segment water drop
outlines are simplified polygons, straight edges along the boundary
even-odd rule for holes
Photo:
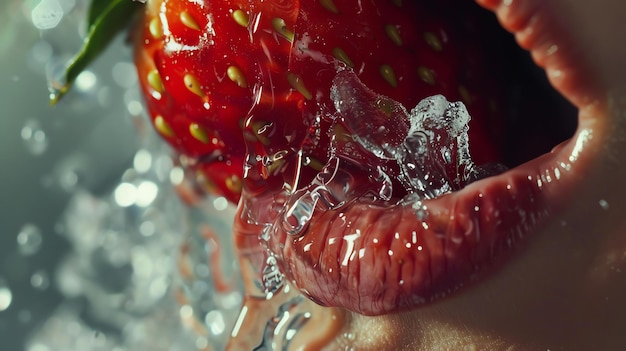
[[[198,337],[195,342],[195,345],[198,350],[206,350],[209,344],[209,342],[207,338],[205,337]]]
[[[180,317],[183,319],[187,319],[193,317],[193,312],[194,314],[193,308],[189,305],[184,305],[180,308],[179,313]]]
[[[71,192],[77,187],[80,178],[77,170],[71,169],[67,169],[66,171],[60,174],[58,180],[60,187],[66,191]]]
[[[34,26],[40,30],[44,30],[54,28],[59,24],[63,16],[63,9],[60,4],[57,0],[43,0],[31,11],[31,19]]]
[[[151,181],[144,181],[140,183],[136,189],[136,204],[141,207],[147,207],[151,205],[157,197],[159,189],[155,183]]]
[[[214,310],[207,313],[205,317],[205,322],[209,329],[213,335],[221,335],[226,329],[224,317],[221,311],[217,310]]]
[[[152,165],[152,156],[150,152],[144,149],[140,149],[135,155],[133,161],[133,166],[138,173],[145,173],[149,171]]]
[[[154,222],[150,221],[146,221],[142,222],[139,227],[139,231],[142,236],[147,237],[152,236],[155,232],[156,227],[155,226]]]
[[[168,283],[166,279],[162,277],[162,278],[155,279],[150,285],[148,291],[151,298],[155,299],[159,299],[165,295],[165,294],[168,290]]]
[[[278,263],[276,259],[272,254],[266,260],[265,265],[262,272],[262,279],[266,295],[270,296],[274,294],[283,286],[284,282],[284,276],[280,271],[278,267]]]
[[[75,88],[80,91],[85,92],[90,91],[94,89],[97,83],[97,77],[95,73],[89,70],[85,70],[79,74],[74,83]]]
[[[127,109],[131,115],[136,116],[140,116],[143,112],[143,107],[142,103],[136,100],[134,100],[127,103]]]
[[[4,280],[0,278],[0,312],[1,312],[9,308],[12,302],[13,297],[12,292]]]
[[[608,210],[610,208],[609,203],[605,200],[603,199],[599,201],[599,203],[600,207],[604,210]]]
[[[285,213],[283,217],[283,228],[288,234],[293,235],[300,234],[305,230],[309,223],[313,214],[319,198],[319,193],[306,191],[301,195],[292,197],[293,200],[290,206]]]
[[[39,270],[32,275],[30,280],[31,284],[35,289],[40,290],[45,290],[49,287],[50,283],[50,281],[49,276],[47,272],[43,270]]]
[[[127,207],[131,206],[135,204],[137,200],[137,187],[130,183],[120,183],[115,190],[114,194],[114,198],[117,204],[121,207]]]
[[[170,172],[169,174],[169,178],[170,182],[174,185],[180,185],[184,180],[184,175],[185,177],[184,170],[180,167],[173,167]]]
[[[23,255],[28,256],[33,255],[39,251],[41,247],[43,239],[40,229],[36,226],[32,224],[25,224],[21,229],[17,236],[18,251]]]
[[[34,120],[28,120],[22,128],[21,131],[21,137],[24,142],[27,149],[31,154],[36,155],[41,155],[47,150],[48,146],[48,140],[44,131],[41,127],[38,121]]]
[[[64,92],[67,88],[67,80],[65,76],[65,71],[69,57],[59,57],[53,56],[46,64],[46,77],[48,84],[48,89],[50,92],[50,100],[54,101],[54,100],[58,99],[62,92]]]
[[[228,207],[228,200],[225,199],[227,198],[222,197],[218,197],[213,201],[213,205],[217,211],[223,211],[227,209]]]

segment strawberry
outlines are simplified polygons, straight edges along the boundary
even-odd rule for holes
[[[245,150],[267,160],[272,165],[259,170],[262,179],[283,172],[282,178],[291,178],[295,171],[287,172],[282,166],[300,150],[307,166],[300,176],[310,180],[327,160],[330,139],[351,138],[341,125],[333,125],[333,104],[330,93],[333,78],[339,69],[353,70],[361,81],[374,92],[385,95],[410,109],[427,96],[442,94],[452,101],[464,101],[473,117],[470,130],[471,150],[479,163],[498,160],[501,141],[495,136],[502,125],[495,117],[501,99],[494,76],[490,74],[480,46],[483,33],[477,25],[475,7],[457,1],[404,1],[400,0],[316,1],[279,0],[273,1],[216,1],[148,0],[135,42],[135,62],[152,121],[157,131],[179,152],[190,157],[210,189],[236,202],[240,196]],[[282,180],[278,179],[275,186],[282,186]]]

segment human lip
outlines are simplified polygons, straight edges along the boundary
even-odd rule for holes
[[[541,1],[478,1],[484,6],[497,12],[504,27],[515,33],[520,45],[529,50],[538,64],[544,67],[555,88],[579,108],[578,130],[573,138],[557,147],[551,152],[502,174],[476,182],[457,192],[420,203],[421,208],[404,204],[391,206],[367,201],[357,201],[345,208],[314,213],[305,235],[293,237],[280,228],[269,241],[270,248],[279,259],[287,278],[315,301],[323,305],[343,307],[362,314],[376,315],[414,308],[434,301],[478,280],[499,267],[531,237],[552,221],[591,168],[606,130],[606,123],[594,109],[598,109],[595,82],[584,63],[572,60],[566,36],[554,27],[553,14],[546,10]]]

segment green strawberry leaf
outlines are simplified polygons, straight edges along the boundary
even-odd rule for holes
[[[55,87],[53,92],[50,97],[50,102],[53,106],[66,94],[75,80],[82,71],[97,58],[117,35],[121,31],[127,27],[131,22],[136,12],[142,8],[143,3],[133,0],[92,0],[88,15],[88,35],[81,49],[69,62],[64,73],[61,86]]]
[[[90,6],[88,10],[87,24],[87,28],[91,28],[96,22],[101,15],[106,11],[107,7],[116,2],[115,1],[107,0],[92,0]]]

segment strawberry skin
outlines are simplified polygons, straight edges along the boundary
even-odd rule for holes
[[[192,158],[211,189],[236,203],[240,195],[245,152],[268,158],[302,152],[310,167],[301,174],[305,181],[311,178],[327,160],[330,138],[342,133],[333,127],[333,103],[330,97],[330,87],[338,69],[352,69],[367,87],[410,108],[426,97],[441,93],[451,101],[464,101],[473,118],[470,127],[471,148],[477,162],[498,161],[500,140],[492,134],[500,128],[495,117],[500,100],[494,79],[489,75],[480,45],[482,34],[474,22],[473,12],[461,3],[389,0],[319,1],[219,1],[149,0],[142,24],[142,31],[136,42],[136,65],[155,129],[178,151]],[[266,169],[260,172],[267,179],[275,169]]]

